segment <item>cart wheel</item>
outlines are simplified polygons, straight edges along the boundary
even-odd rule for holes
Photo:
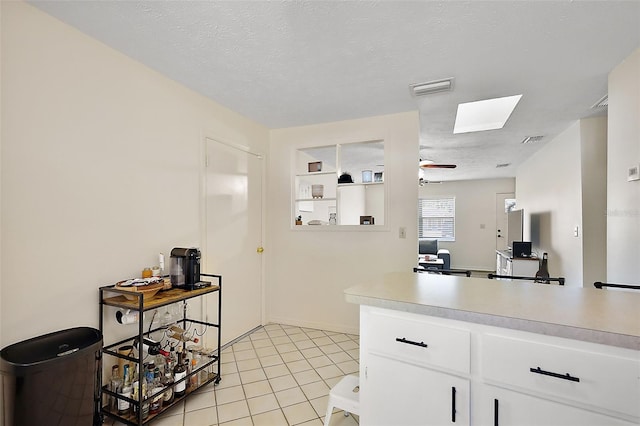
[[[218,376],[215,380],[214,382],[214,386],[218,385],[220,383],[221,379],[222,378]]]

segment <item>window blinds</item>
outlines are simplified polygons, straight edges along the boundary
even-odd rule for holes
[[[419,238],[434,238],[443,241],[455,241],[455,197],[446,197],[444,198],[419,199],[418,208],[418,216],[419,220],[418,227],[418,232]]]

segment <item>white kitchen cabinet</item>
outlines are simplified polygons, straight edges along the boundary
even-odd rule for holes
[[[361,425],[437,425],[460,424],[468,425],[627,426],[640,424],[640,358],[635,350],[432,316],[362,305],[360,321],[361,366],[360,373]]]
[[[515,258],[511,257],[511,253],[506,251],[496,250],[496,275],[520,276],[533,277],[539,269],[539,260],[536,258]]]
[[[361,383],[360,412],[362,424],[383,426],[402,425],[469,425],[470,416],[469,381],[466,376],[469,371],[469,333],[463,330],[432,324],[417,316],[398,315],[392,311],[363,309],[361,313]]]
[[[631,426],[637,424],[581,408],[571,406],[551,400],[540,398],[490,385],[483,385],[473,389],[474,406],[473,423],[480,425],[509,426],[609,426]]]
[[[360,422],[364,425],[389,426],[416,426],[469,425],[469,381],[459,377],[370,353],[367,357],[364,373],[366,386],[361,385],[361,392],[365,392],[361,397]]]

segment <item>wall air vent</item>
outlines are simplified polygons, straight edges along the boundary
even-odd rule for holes
[[[529,136],[525,138],[524,138],[521,143],[524,144],[539,142],[543,137],[544,136]]]
[[[409,86],[412,96],[417,97],[423,96],[446,91],[452,91],[454,78],[448,78],[446,79],[437,80],[421,83],[413,84]]]
[[[608,106],[608,94],[603,97],[591,107],[592,109],[607,108]]]
[[[502,168],[507,167],[511,165],[511,163],[500,163],[502,164],[498,164],[497,163],[496,168]]]

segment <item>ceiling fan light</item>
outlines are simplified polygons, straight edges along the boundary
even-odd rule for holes
[[[428,82],[420,83],[413,84],[409,86],[411,94],[415,97],[423,96],[436,93],[448,91],[452,90],[453,84],[453,78],[448,78],[446,79],[436,80]]]

